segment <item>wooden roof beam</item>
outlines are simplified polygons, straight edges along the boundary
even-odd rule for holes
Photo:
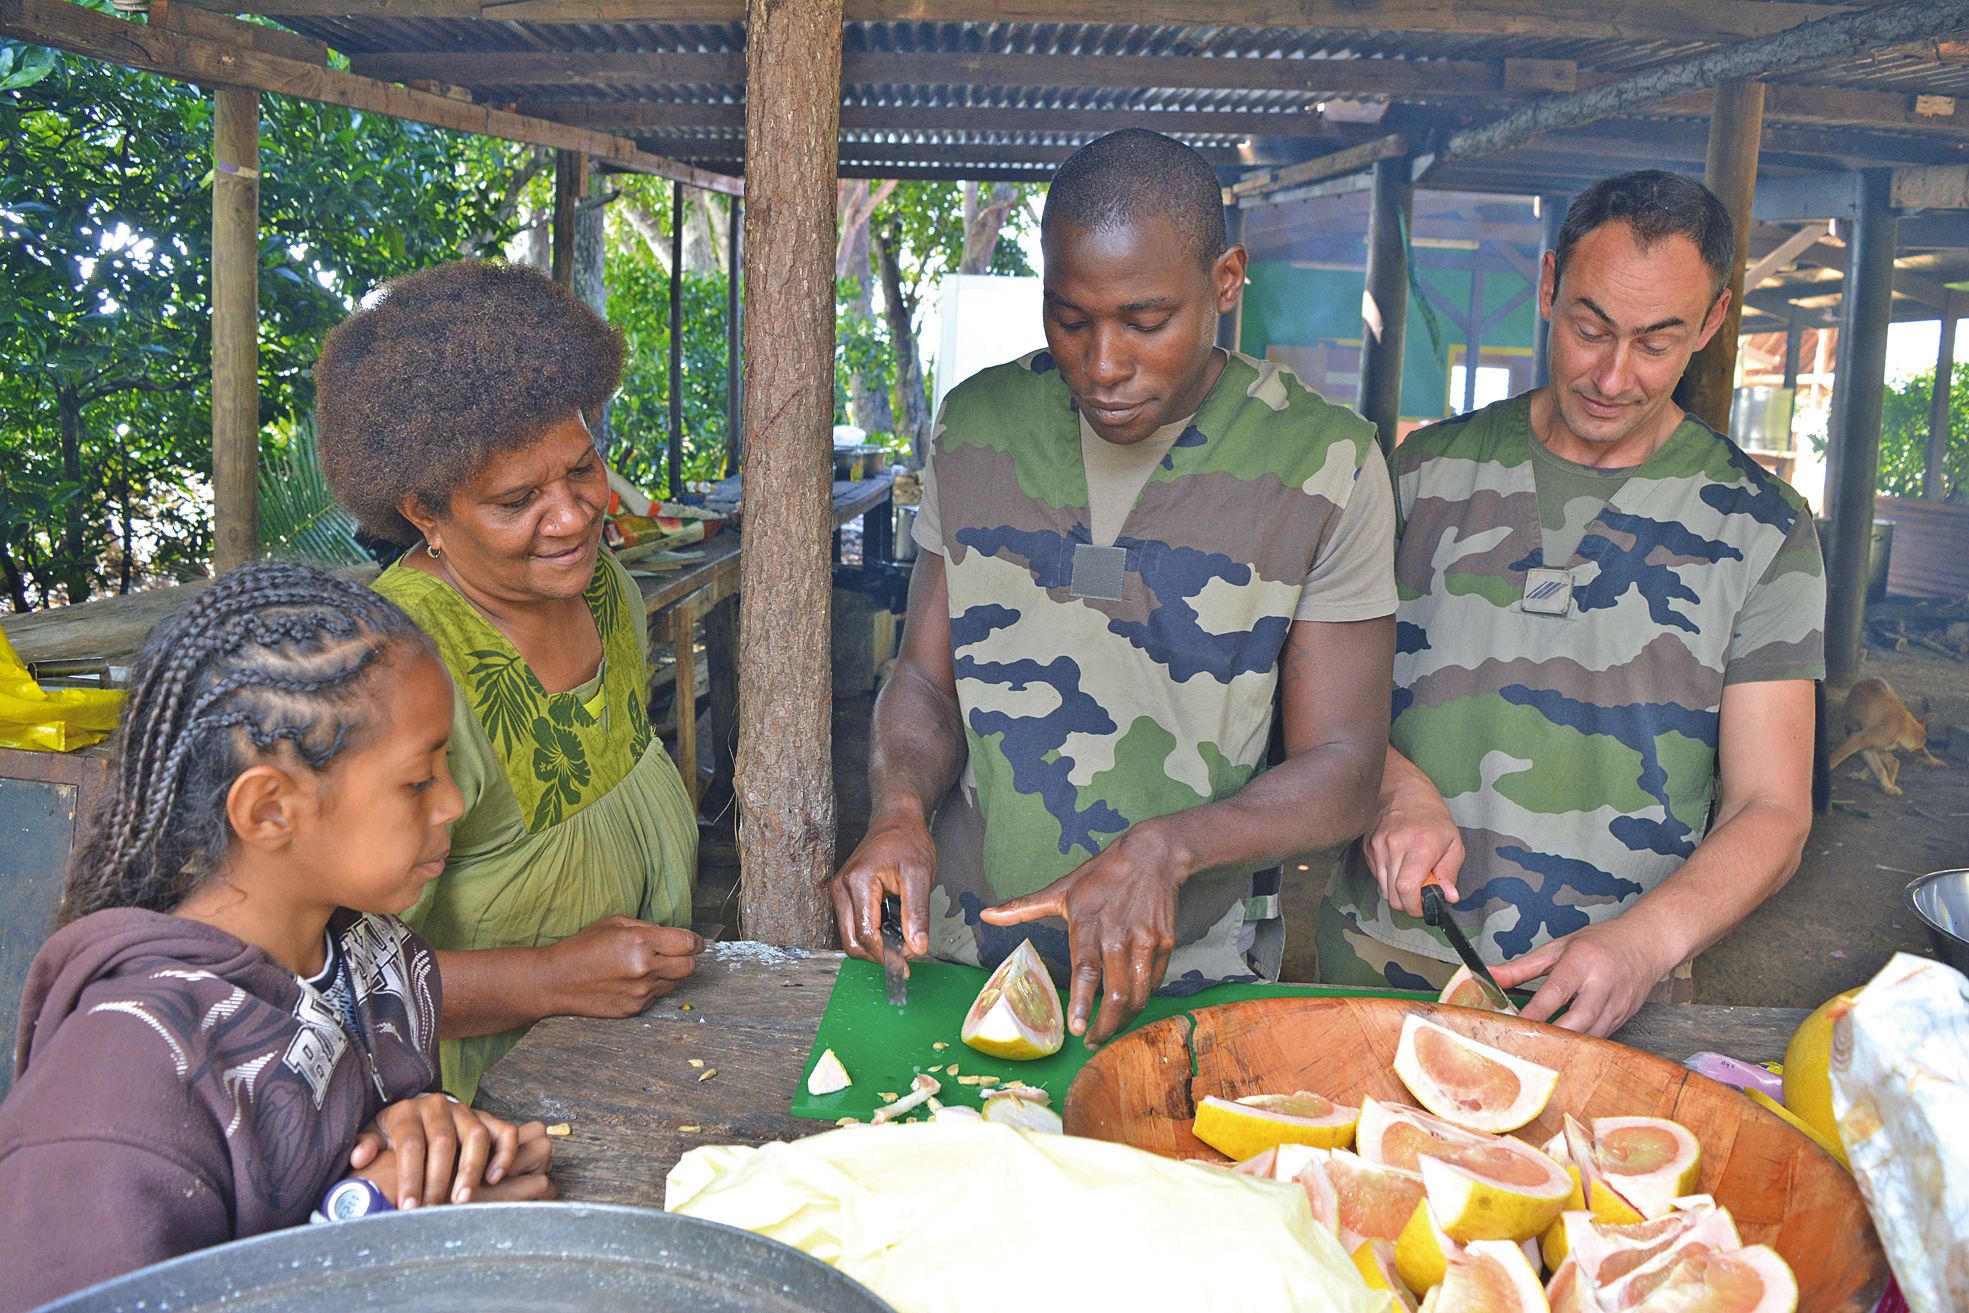
[[[1821,87],[1766,83],[1765,121],[1836,126],[1850,125],[1969,138],[1969,104],[1951,97],[1837,87]],[[1704,91],[1676,97],[1648,108],[1650,112],[1707,117],[1711,110],[1711,96]]]
[[[709,190],[742,195],[741,180],[696,168],[646,152],[624,139],[441,96],[169,28],[111,17],[64,0],[0,0],[0,35],[206,86],[236,86],[356,109],[461,132],[586,153],[623,170],[658,175]]]
[[[1372,59],[1291,59],[1178,56],[1099,56],[932,52],[846,51],[843,57],[843,84],[1028,86],[1089,88],[1287,91],[1318,95],[1407,94],[1453,97],[1519,94],[1508,80],[1504,61]],[[498,51],[406,50],[351,55],[351,66],[363,75],[388,81],[430,78],[465,86],[509,86],[710,84],[737,87],[744,81],[744,58],[741,52]]]
[[[1300,163],[1249,175],[1233,185],[1232,191],[1240,200],[1303,186],[1307,184],[1361,171],[1380,161],[1407,156],[1410,147],[1403,136],[1391,134],[1366,143]]]
[[[1206,15],[1213,26],[1337,31],[1411,32],[1625,41],[1731,41],[1763,36],[1842,11],[1834,4],[1711,0],[1626,0],[1616,5],[1580,5],[1574,0],[1217,0]],[[744,21],[745,0],[219,0],[227,9],[278,16],[344,16],[483,18],[535,23],[613,22],[726,23]],[[846,0],[845,21],[886,22],[1073,23],[1194,26],[1201,16],[1193,0]]]
[[[1442,154],[1444,161],[1499,153],[1555,130],[1590,123],[1679,94],[1713,88],[1720,82],[1740,78],[1767,80],[1801,68],[1850,57],[1852,51],[1948,35],[1969,26],[1969,0],[1891,0],[1886,4],[1817,19],[1773,35],[1741,41],[1676,64],[1660,66],[1573,95],[1548,97],[1489,124],[1452,135]]]
[[[1232,135],[1330,140],[1346,143],[1370,138],[1378,133],[1372,126],[1327,121],[1307,107],[1304,112],[1248,112],[1209,110],[1062,109],[1039,107],[995,107],[844,104],[841,109],[841,128],[934,131],[1098,133],[1134,126],[1150,127],[1173,135]],[[519,112],[571,125],[630,135],[645,129],[688,128],[743,128],[744,108],[742,102],[558,101],[522,101]]]

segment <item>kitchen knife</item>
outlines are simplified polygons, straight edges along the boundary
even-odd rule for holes
[[[1425,922],[1440,929],[1468,968],[1487,999],[1499,1010],[1515,1012],[1515,1008],[1504,991],[1493,978],[1487,966],[1451,918],[1439,884],[1433,881],[1423,886],[1421,893]]]
[[[880,931],[883,964],[888,1002],[893,1006],[901,1007],[907,1004],[907,982],[899,899],[898,895],[888,894],[882,898]]]

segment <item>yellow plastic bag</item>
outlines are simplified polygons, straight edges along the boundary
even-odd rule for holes
[[[1384,1313],[1395,1308],[1390,1295],[1368,1291],[1334,1236],[1314,1221],[1303,1188],[1161,1158],[1120,1144],[977,1123],[853,1126],[784,1144],[703,1147],[685,1154],[666,1180],[666,1209],[760,1233],[820,1258],[864,1284],[902,1313],[965,1313],[1003,1309],[1183,1309],[1187,1313],[1293,1311],[1308,1313]]]
[[[0,633],[0,747],[62,752],[78,749],[104,740],[114,729],[126,695],[122,690],[86,689],[43,690],[31,677],[4,633]]]

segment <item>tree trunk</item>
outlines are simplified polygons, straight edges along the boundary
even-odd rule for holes
[[[986,274],[989,270],[998,240],[1010,211],[1019,202],[1016,185],[1006,182],[994,183],[981,204],[978,183],[966,182],[963,191],[964,248],[958,272],[962,274]]]
[[[900,239],[894,224],[872,234],[884,290],[885,311],[895,355],[901,426],[900,432],[908,436],[915,462],[919,468],[927,457],[932,421],[925,391],[914,326],[915,301],[905,296],[896,251]]]
[[[61,456],[64,480],[74,489],[65,506],[63,531],[57,550],[57,571],[64,581],[68,603],[75,604],[87,600],[90,592],[89,573],[84,541],[87,499],[82,488],[83,479],[81,448],[85,432],[79,394],[63,388],[57,395]]]
[[[122,548],[119,572],[119,595],[129,595],[133,580],[134,553],[133,540],[133,518],[131,502],[131,484],[129,472],[129,452],[127,442],[119,438],[117,451],[118,469],[117,501],[119,516],[119,531]]]
[[[619,201],[625,216],[667,277],[670,271],[669,237],[667,231],[655,214],[638,200],[625,194]]]
[[[839,114],[842,0],[747,0],[745,210],[745,460],[741,568],[740,739],[736,765],[741,863],[741,926],[746,937],[809,948],[834,943],[833,916],[823,885],[834,865],[835,809],[831,760],[831,451],[836,153]]]
[[[592,169],[588,175],[588,186],[576,209],[573,249],[572,288],[579,299],[604,320],[607,315],[606,255],[606,177]],[[610,403],[605,400],[597,416],[590,417],[591,434],[599,451],[606,455],[611,448]]]
[[[711,194],[695,188],[685,191],[684,220],[684,267],[687,273],[706,276],[718,274],[722,265],[722,248],[712,228],[708,208],[701,202]]]
[[[9,595],[16,613],[23,613],[32,609],[25,587],[25,581],[17,563],[4,540],[0,538],[0,574],[4,575]]]
[[[850,412],[853,423],[868,433],[894,433],[895,419],[887,389],[861,371],[850,372],[848,383]],[[871,325],[874,319],[873,296],[874,271],[871,266],[867,222],[862,222],[848,251],[848,270],[845,276],[854,281],[855,291],[845,313],[860,325]]]

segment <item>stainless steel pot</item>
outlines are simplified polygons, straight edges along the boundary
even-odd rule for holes
[[[1907,905],[1924,924],[1935,956],[1960,971],[1969,973],[1969,868],[1934,872],[1917,878],[1907,885],[1905,896]]]
[[[485,1204],[388,1213],[343,1223],[294,1227],[183,1256],[90,1288],[48,1306],[42,1313],[135,1313],[166,1309],[180,1313],[337,1313],[357,1307],[385,1308],[397,1313],[550,1313],[620,1309],[649,1313],[894,1313],[864,1287],[818,1260],[777,1242],[716,1223],[641,1208],[570,1204]]]

